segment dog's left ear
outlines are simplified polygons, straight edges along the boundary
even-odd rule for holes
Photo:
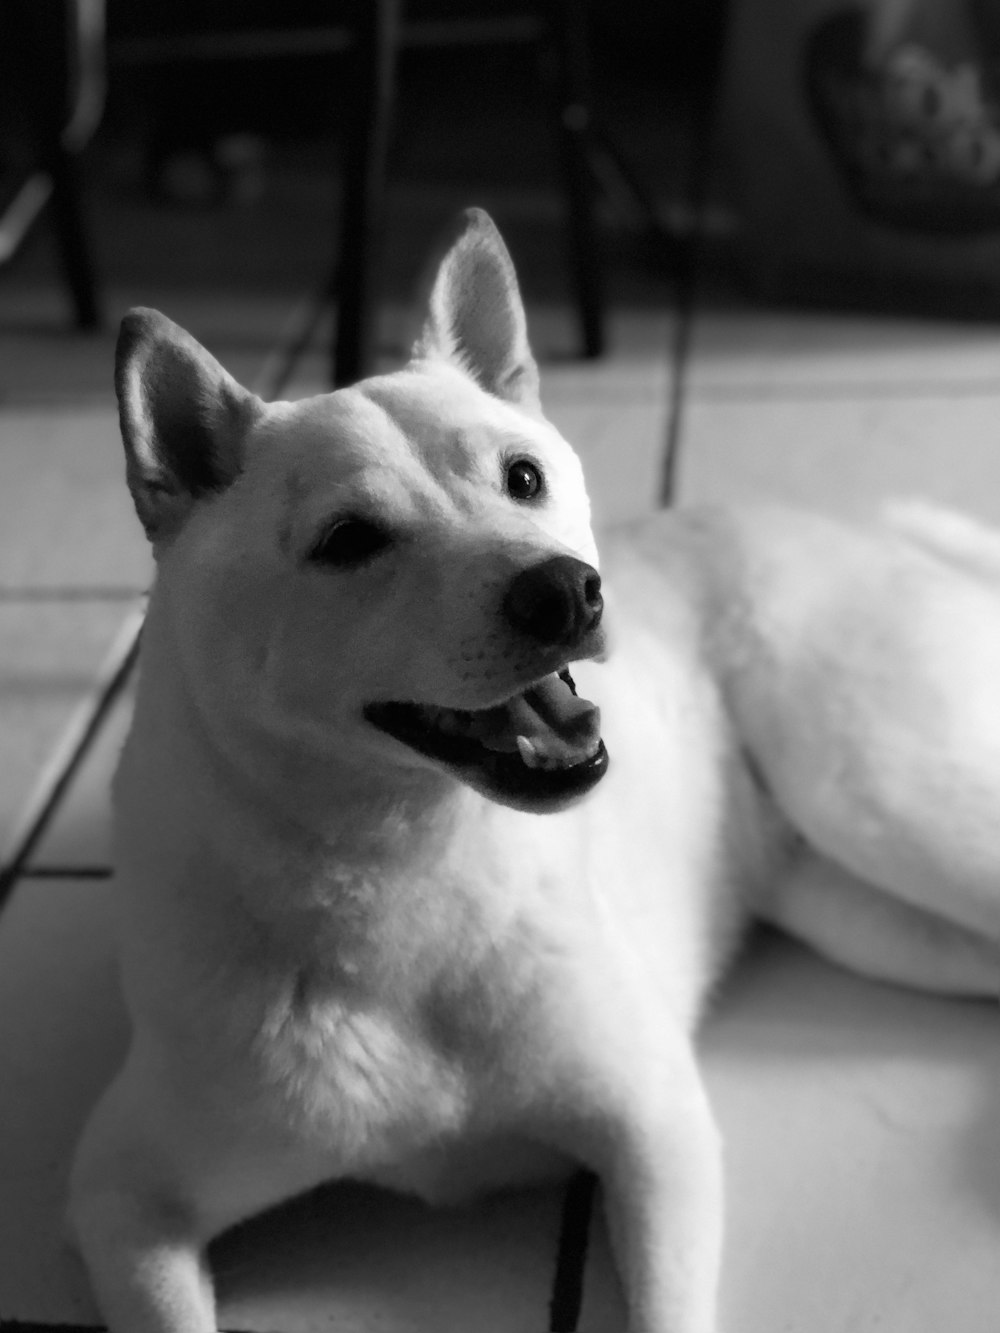
[[[238,384],[192,336],[157,311],[135,307],[123,318],[116,354],[116,386],[122,435],[126,453],[128,482],[137,511],[149,537],[154,543],[172,536],[182,524],[193,504],[201,497],[224,489],[241,471],[243,438],[262,406],[258,398]]]
[[[483,209],[470,209],[461,214],[458,232],[440,263],[432,286],[423,330],[412,352],[416,359],[439,357],[456,363],[473,376],[483,389],[501,398],[537,410],[539,406],[539,373],[528,343],[526,318],[513,263],[497,228]]]

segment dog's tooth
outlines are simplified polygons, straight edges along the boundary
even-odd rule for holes
[[[523,763],[528,767],[533,769],[542,766],[542,758],[533,742],[527,737],[519,734],[516,738],[517,748]]]

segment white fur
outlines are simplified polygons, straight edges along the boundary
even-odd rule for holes
[[[584,1161],[600,1174],[633,1333],[712,1333],[723,1216],[719,1145],[691,1044],[704,1004],[752,912],[772,917],[850,965],[909,983],[976,993],[995,985],[1000,954],[1000,855],[994,830],[1000,792],[1000,607],[994,587],[883,529],[855,533],[814,517],[776,512],[663,514],[603,544],[609,660],[573,666],[581,694],[600,702],[611,770],[587,799],[543,816],[496,803],[372,727],[360,711],[370,699],[415,699],[463,709],[489,706],[553,669],[497,619],[502,592],[517,572],[555,553],[597,559],[578,460],[539,411],[512,270],[494,230],[478,215],[446,259],[417,356],[405,371],[300,404],[253,403],[161,316],[135,314],[123,335],[121,382],[127,449],[134,421],[145,451],[129,463],[137,504],[157,547],[158,574],[144,636],[136,715],[115,785],[121,958],[134,1039],[125,1065],[89,1120],[75,1163],[70,1217],[112,1333],[210,1333],[216,1322],[204,1246],[224,1227],[322,1181],[350,1175],[446,1201]],[[350,572],[313,567],[305,552],[330,514],[375,513],[397,536],[390,552]],[[517,302],[476,374],[489,321],[456,350],[483,264],[496,266],[489,299]],[[515,505],[499,486],[500,461],[511,448],[535,458],[548,479],[545,505]],[[186,451],[208,421],[205,489]],[[224,385],[225,410],[205,404],[205,385]]]

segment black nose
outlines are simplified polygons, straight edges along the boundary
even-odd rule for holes
[[[513,579],[504,598],[503,609],[509,623],[541,644],[573,646],[600,623],[603,607],[600,576],[596,570],[584,562],[569,556],[554,556],[521,572]]]

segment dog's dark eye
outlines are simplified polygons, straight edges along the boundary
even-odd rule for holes
[[[338,520],[326,531],[310,552],[309,558],[311,562],[338,568],[349,568],[363,563],[385,549],[391,543],[391,536],[377,524],[364,519],[348,517]]]
[[[509,495],[515,500],[526,501],[534,499],[543,491],[543,478],[540,469],[534,464],[521,458],[508,465],[506,475],[506,488]]]

